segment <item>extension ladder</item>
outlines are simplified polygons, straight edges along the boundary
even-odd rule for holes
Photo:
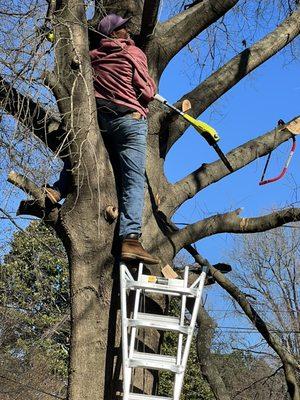
[[[122,339],[123,377],[123,400],[179,400],[182,388],[184,375],[197,316],[199,308],[207,271],[207,267],[203,267],[201,274],[192,285],[188,285],[189,267],[185,267],[183,279],[169,279],[143,274],[143,263],[139,264],[137,280],[134,279],[125,264],[121,262],[120,269],[120,287],[121,305]],[[172,397],[165,397],[154,395],[147,395],[134,393],[129,390],[131,390],[133,371],[136,368],[141,368],[153,370],[165,370],[173,372],[175,376],[174,389]],[[178,333],[178,344],[176,357],[158,354],[140,352],[135,348],[137,331],[140,328],[152,328],[164,331],[173,331]],[[140,312],[140,306],[141,294],[158,293],[173,296],[181,297],[181,309],[179,317]],[[189,324],[185,324],[186,306],[187,297],[195,299],[192,313],[189,319]],[[129,316],[127,304],[127,293],[130,291],[135,291],[135,297],[133,310]],[[184,342],[184,335],[186,339]]]

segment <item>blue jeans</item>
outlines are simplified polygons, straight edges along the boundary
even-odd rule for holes
[[[122,237],[132,233],[141,234],[141,229],[144,199],[145,173],[146,145],[148,127],[146,119],[136,120],[132,118],[131,114],[105,113],[100,112],[98,118],[99,124],[104,141],[109,152],[110,156],[115,172],[120,212],[120,219],[119,236]],[[66,161],[58,181],[54,183],[53,187],[61,193],[61,197],[66,197],[69,189],[70,179],[70,164]]]
[[[105,143],[109,151],[115,172],[120,208],[120,221],[119,236],[122,237],[132,233],[140,234],[141,230],[144,199],[145,173],[146,146],[148,126],[146,119],[134,120],[131,114],[122,115],[109,113],[101,113],[98,120],[102,135]]]

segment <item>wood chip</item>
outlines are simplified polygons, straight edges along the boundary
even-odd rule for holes
[[[178,277],[177,273],[173,270],[171,266],[167,264],[162,270],[163,271],[161,271],[164,277],[168,279],[174,279],[178,278]]]

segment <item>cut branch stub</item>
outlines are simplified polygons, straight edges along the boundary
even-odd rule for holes
[[[7,181],[15,186],[19,188],[36,199],[36,200],[41,207],[45,207],[45,196],[42,189],[40,188],[33,182],[28,178],[23,175],[19,174],[14,171],[10,171]]]

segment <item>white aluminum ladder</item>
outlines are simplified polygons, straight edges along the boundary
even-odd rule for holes
[[[120,263],[120,285],[121,307],[122,337],[123,379],[123,400],[179,400],[182,388],[184,375],[187,363],[189,352],[206,276],[207,271],[207,267],[203,267],[201,274],[193,284],[189,286],[188,284],[189,266],[185,267],[184,274],[184,279],[169,279],[147,275],[143,274],[143,264],[139,263],[138,275],[137,280],[134,280],[125,263]],[[154,395],[150,395],[138,394],[130,392],[134,368],[140,368],[156,370],[167,370],[173,372],[175,376],[174,388],[172,397],[165,397]],[[140,352],[135,349],[136,336],[138,328],[152,328],[165,331],[173,331],[178,333],[177,357],[158,354]],[[140,299],[142,293],[152,293],[150,292],[181,297],[181,309],[180,316],[172,316],[144,313],[139,311]],[[189,320],[189,324],[185,324],[186,304],[187,297],[195,298],[193,311]],[[136,291],[133,311],[128,314],[127,299],[127,293],[130,291]],[[185,344],[183,339],[185,334],[186,337]]]

